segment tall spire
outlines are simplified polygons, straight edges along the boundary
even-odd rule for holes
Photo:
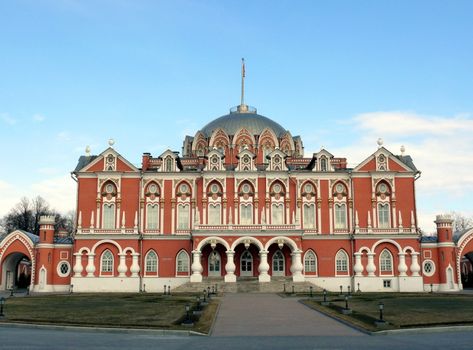
[[[247,112],[248,110],[248,106],[244,104],[244,80],[246,75],[245,70],[245,62],[243,57],[241,60],[241,103],[239,107],[238,105],[238,111],[241,112]]]

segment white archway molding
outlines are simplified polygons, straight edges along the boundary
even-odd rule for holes
[[[99,241],[92,247],[91,252],[93,254],[95,254],[95,252],[98,246],[108,243],[114,245],[118,250],[120,255],[123,251],[120,245],[116,242],[112,240],[102,240],[100,241]]]
[[[357,252],[358,253],[363,254],[364,252],[369,253],[373,252],[371,250],[371,249],[365,246],[364,246],[360,248],[359,249]]]
[[[247,237],[241,237],[234,241],[231,247],[231,250],[234,251],[236,247],[240,244],[245,244],[247,243],[256,245],[259,249],[260,251],[265,250],[263,244],[257,239],[253,237],[249,236]]]
[[[29,254],[29,258],[31,262],[31,284],[33,284],[35,280],[36,268],[36,263],[34,249],[34,243],[29,236],[24,233],[24,232],[20,230],[16,230],[6,236],[4,240],[0,244],[0,251],[1,249],[0,258],[0,266],[3,264],[4,260],[5,253],[8,249],[14,242],[19,241],[24,245]],[[5,256],[8,257],[10,253]]]
[[[371,252],[373,252],[374,253],[377,246],[383,243],[390,243],[394,245],[398,250],[398,253],[402,253],[403,251],[401,247],[396,241],[389,239],[382,239],[373,244],[372,249],[371,247]]]
[[[230,250],[230,245],[225,240],[220,237],[214,236],[210,237],[208,237],[203,240],[200,242],[199,243],[196,249],[196,250],[201,252],[205,245],[210,244],[214,243],[213,242],[222,244],[226,249],[227,251]]]
[[[86,247],[82,247],[82,249],[81,247],[79,251],[78,249],[78,254],[82,255],[85,251],[86,254],[90,254],[91,253],[90,249]]]
[[[125,253],[129,252],[132,254],[135,254],[136,253],[134,249],[131,247],[127,247],[123,249],[123,253],[127,254]]]
[[[408,246],[406,247],[401,251],[405,254],[407,254],[408,250],[409,251],[412,253],[410,254],[417,253],[414,248],[410,247],[412,246]]]
[[[287,237],[282,236],[278,236],[271,239],[267,242],[265,246],[265,250],[268,251],[269,247],[273,244],[282,242],[290,247],[292,252],[301,252],[296,243],[296,242],[291,239]]]
[[[457,280],[460,285],[461,282],[461,270],[460,268],[462,256],[464,255],[464,250],[467,245],[473,240],[473,228],[468,230],[467,230],[460,238],[457,243],[457,247],[456,264]]]

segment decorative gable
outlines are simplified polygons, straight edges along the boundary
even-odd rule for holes
[[[99,172],[104,171],[109,172],[113,171],[128,172],[140,172],[137,168],[123,157],[116,151],[112,147],[108,147],[104,152],[97,156],[90,156],[80,157],[83,158],[94,157],[94,159],[76,172]]]
[[[276,149],[268,155],[267,158],[269,158],[269,162],[268,166],[265,170],[274,171],[287,171],[288,169],[285,162],[286,154],[279,149]]]
[[[174,152],[168,149],[162,154],[158,157],[163,161],[161,161],[161,165],[158,169],[158,172],[176,172],[180,171],[179,167],[177,165],[178,155]]]
[[[388,150],[384,147],[380,147],[377,151],[367,158],[361,163],[355,167],[354,171],[391,171],[410,172],[414,172],[416,171],[400,160]],[[410,157],[406,156],[404,157],[410,160]]]
[[[238,154],[237,158],[239,159],[237,168],[235,169],[238,171],[252,171],[256,170],[254,160],[256,157],[254,153],[253,153],[246,148],[241,151]]]
[[[313,171],[320,171],[325,172],[330,171],[334,171],[332,164],[332,161],[331,161],[334,157],[331,153],[324,149],[321,149],[318,153],[314,154],[315,157],[317,161],[316,162],[316,166],[314,166]]]
[[[223,161],[224,155],[220,151],[215,148],[213,150],[209,152],[207,156],[208,160],[205,166],[204,170],[207,171],[219,171],[224,170]]]

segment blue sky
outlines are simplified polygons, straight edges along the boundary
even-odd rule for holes
[[[0,178],[0,216],[24,195],[31,197],[40,194],[59,210],[66,211],[74,206],[74,184],[69,175],[87,144],[95,155],[103,151],[111,137],[116,140],[115,148],[133,163],[138,164],[144,151],[157,156],[168,148],[180,151],[184,135],[193,133],[240,102],[240,57],[246,58],[246,101],[296,135],[301,135],[308,155],[324,146],[336,156],[347,157],[350,165],[355,165],[375,151],[377,137],[383,137],[387,148],[397,154],[402,143],[423,174],[416,184],[420,224],[430,232],[435,214],[454,210],[473,216],[473,87],[473,29],[471,1],[138,1],[103,0],[85,1],[62,0],[18,1],[0,3],[0,145],[3,151]]]

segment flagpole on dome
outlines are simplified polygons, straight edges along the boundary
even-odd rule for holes
[[[242,64],[241,73],[241,103],[239,107],[238,105],[238,111],[241,112],[246,112],[248,111],[248,107],[244,104],[244,80],[246,75],[245,70],[245,62],[243,57],[241,60]]]

